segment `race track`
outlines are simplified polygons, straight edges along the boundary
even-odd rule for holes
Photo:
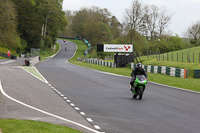
[[[91,125],[99,125],[100,131],[108,133],[189,133],[200,133],[200,94],[179,90],[150,83],[148,83],[142,101],[133,99],[129,89],[129,84],[130,78],[110,75],[94,70],[74,65],[66,61],[74,55],[76,49],[76,45],[70,41],[66,46],[62,40],[58,40],[62,47],[59,53],[52,59],[37,64],[36,66],[40,73],[46,78],[48,82],[63,94],[87,115],[81,116],[85,118],[85,119],[90,118],[92,119]],[[65,46],[68,49],[65,51]]]

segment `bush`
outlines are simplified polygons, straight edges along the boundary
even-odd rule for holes
[[[47,48],[51,48],[51,47],[53,43],[53,42],[51,37],[47,35],[45,38],[45,47]]]

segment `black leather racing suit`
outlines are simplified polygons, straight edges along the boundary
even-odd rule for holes
[[[148,77],[148,76],[144,69],[141,67],[137,67],[132,71],[131,75],[132,79],[131,79],[130,83],[132,86],[136,78],[136,75],[144,75],[147,79]]]

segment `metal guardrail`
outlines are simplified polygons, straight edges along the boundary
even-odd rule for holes
[[[5,53],[1,53],[0,51],[0,56],[7,58],[13,59],[17,59],[17,56],[13,55],[7,56],[9,55]]]

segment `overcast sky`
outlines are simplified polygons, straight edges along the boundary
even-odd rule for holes
[[[173,14],[171,22],[167,30],[172,31],[173,35],[178,34],[179,36],[183,36],[183,34],[189,26],[198,21],[200,21],[200,0],[140,0],[143,4],[154,5],[155,5],[161,8],[165,8],[171,14]],[[124,13],[126,8],[130,8],[131,4],[132,4],[133,0],[64,0],[63,5],[63,10],[69,10],[74,11],[79,10],[84,7],[87,7],[96,6],[100,8],[107,8],[113,15],[117,17],[120,22],[122,22],[124,17]]]

